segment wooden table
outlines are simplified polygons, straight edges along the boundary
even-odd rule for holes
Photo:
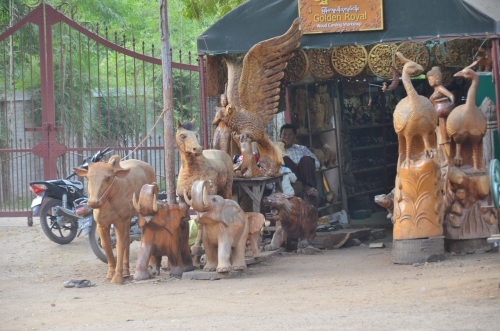
[[[232,192],[233,200],[240,203],[242,196],[244,193],[249,196],[252,200],[252,212],[260,213],[260,206],[266,183],[267,184],[276,183],[276,191],[282,192],[282,182],[283,174],[279,174],[271,177],[242,178],[233,177],[233,181]],[[245,212],[250,212],[250,210],[245,210]]]

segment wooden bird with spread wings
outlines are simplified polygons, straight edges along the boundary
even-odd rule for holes
[[[293,55],[293,51],[300,46],[298,39],[303,35],[300,26],[300,18],[297,18],[285,34],[257,43],[252,47],[241,61],[241,56],[225,55],[224,59],[228,68],[228,82],[226,94],[228,99],[228,103],[224,116],[224,120],[234,134],[248,138],[258,144],[261,158],[268,158],[272,164],[278,164],[276,173],[268,175],[275,175],[281,167],[279,156],[266,132],[267,123],[274,117],[278,110],[280,86],[288,61]]]

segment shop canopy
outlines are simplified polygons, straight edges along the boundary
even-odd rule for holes
[[[300,40],[302,48],[328,48],[339,45],[366,45],[381,42],[398,42],[406,40],[422,41],[432,39],[439,40],[466,37],[486,38],[500,35],[500,0],[383,0],[383,9],[384,29],[377,31],[369,31],[304,35]],[[294,19],[298,17],[298,0],[249,0],[231,11],[204,32],[197,40],[198,54],[246,53],[255,43],[283,34],[289,28]]]

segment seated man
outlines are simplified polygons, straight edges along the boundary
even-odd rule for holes
[[[284,143],[285,152],[288,156],[283,156],[284,165],[292,171],[296,176],[298,180],[302,183],[305,196],[309,202],[317,207],[317,200],[318,192],[316,188],[316,176],[315,169],[320,168],[320,162],[316,157],[306,146],[295,144],[296,128],[291,124],[284,124],[280,129],[280,139],[278,140]]]

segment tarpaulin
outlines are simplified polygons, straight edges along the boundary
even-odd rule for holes
[[[382,42],[400,42],[406,40],[420,40],[464,37],[468,36],[482,38],[500,35],[500,0],[383,0],[383,11],[384,29],[376,31],[312,34],[304,35],[300,40],[302,48],[328,48],[339,45],[364,45]],[[198,54],[245,53],[256,43],[282,34],[287,31],[294,19],[298,17],[298,0],[249,0],[231,11],[205,31],[197,40]]]

